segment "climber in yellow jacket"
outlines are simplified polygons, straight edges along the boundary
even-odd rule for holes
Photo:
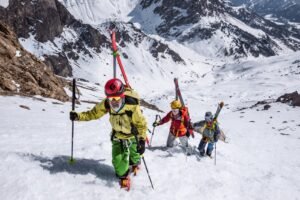
[[[112,127],[111,137],[112,145],[112,161],[116,174],[120,179],[120,183],[121,187],[128,187],[130,184],[130,180],[128,175],[132,170],[135,174],[140,164],[140,159],[145,150],[145,145],[147,125],[146,119],[142,114],[139,104],[139,99],[131,95],[132,91],[125,88],[125,86],[121,80],[115,78],[108,81],[105,86],[105,90],[106,98],[89,111],[78,113],[70,111],[70,120],[87,121],[98,119],[108,113],[110,114],[109,120]],[[136,134],[138,141],[134,138]],[[137,130],[137,134],[132,130]]]

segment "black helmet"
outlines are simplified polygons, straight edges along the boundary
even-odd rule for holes
[[[212,122],[213,120],[213,116],[211,112],[206,112],[205,115],[205,121],[208,122]]]

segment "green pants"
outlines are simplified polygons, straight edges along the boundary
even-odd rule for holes
[[[138,164],[140,161],[140,155],[137,151],[137,144],[135,139],[133,137],[133,139],[118,141],[113,140],[112,143],[112,163],[114,167],[117,176],[119,177],[123,177],[127,175],[129,170],[129,165],[132,164],[130,165]]]

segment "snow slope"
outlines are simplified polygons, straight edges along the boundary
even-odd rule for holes
[[[195,51],[177,43],[167,43],[171,49],[175,49],[184,59],[185,63],[179,63],[172,60],[171,56],[164,52],[158,54],[158,58],[154,58],[150,51],[153,40],[149,37],[145,37],[137,47],[133,42],[127,43],[125,47],[119,47],[119,52],[126,72],[130,75],[129,80],[134,88],[139,89],[144,88],[141,93],[141,95],[146,95],[151,90],[155,91],[161,87],[161,83],[152,80],[157,80],[164,79],[167,83],[172,82],[174,76],[178,77],[185,73],[186,75],[182,77],[186,81],[190,80],[190,77],[198,77],[213,66],[217,61],[210,61],[206,58],[198,55]],[[111,50],[104,48],[100,54],[89,47],[92,57],[87,56],[82,53],[78,53],[79,59],[75,61],[70,59],[73,70],[73,76],[77,78],[82,78],[91,82],[102,84],[112,76],[112,59]],[[63,45],[64,41],[73,42],[79,35],[70,29],[66,28],[60,38],[55,38],[54,42],[40,43],[35,40],[33,36],[26,39],[22,38],[19,39],[20,43],[29,51],[41,59],[43,59],[43,54],[54,54],[63,51]],[[124,27],[130,36],[136,35],[132,28]],[[171,89],[174,85],[170,84],[164,84],[165,88]],[[108,31],[104,31],[109,39],[110,36]],[[127,53],[128,59],[124,58],[123,53]],[[107,26],[100,26],[99,29],[105,29]],[[120,77],[120,71],[118,68],[118,77]],[[143,91],[148,91],[144,93]]]
[[[137,4],[140,0],[103,0],[99,1],[95,0],[59,0],[69,11],[73,16],[85,23],[94,25],[98,25],[108,20],[123,21],[127,21],[131,18],[127,16],[131,11]]]
[[[71,107],[70,103],[62,103],[55,100],[42,98],[45,102],[35,99],[20,97],[0,97],[0,163],[0,200],[35,199],[109,199],[129,199],[133,200],[148,199],[222,199],[226,200],[239,199],[259,200],[266,199],[279,200],[283,199],[296,200],[300,195],[299,157],[300,149],[299,143],[300,135],[300,108],[293,108],[287,105],[273,102],[275,98],[287,91],[292,92],[299,86],[299,53],[279,57],[249,61],[243,63],[207,65],[207,69],[200,72],[200,77],[192,77],[183,73],[179,77],[182,93],[189,107],[193,121],[201,120],[206,110],[214,111],[218,101],[225,100],[225,106],[219,118],[220,125],[228,136],[229,143],[217,142],[217,166],[211,158],[198,158],[195,154],[187,158],[179,146],[164,150],[169,125],[157,127],[153,139],[153,148],[146,150],[145,158],[156,190],[152,190],[144,166],[137,177],[133,178],[132,190],[128,192],[120,190],[111,163],[110,127],[107,116],[95,121],[87,122],[75,122],[74,155],[77,162],[73,165],[68,164],[71,145],[71,123],[67,117]],[[175,97],[171,73],[165,79],[153,76],[151,81],[162,86],[151,93],[140,78],[135,81],[139,93],[165,111],[169,111],[169,102]],[[105,81],[101,80],[101,86],[80,82],[81,86],[93,88],[89,90],[80,87],[81,100],[100,101],[103,97],[102,85]],[[162,114],[143,108],[150,130],[155,114]],[[263,105],[249,109],[258,101],[267,99],[271,106],[270,110],[263,110]],[[82,103],[76,106],[76,111],[83,111],[91,108],[94,104]],[[201,136],[197,134],[195,139],[189,139],[192,145],[197,146]],[[147,77],[148,72],[138,71],[135,76]],[[29,106],[30,110],[19,107],[19,105]]]
[[[0,6],[4,7],[5,9],[9,4],[9,0],[0,0]]]

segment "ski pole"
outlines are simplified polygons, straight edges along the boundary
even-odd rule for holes
[[[146,136],[146,142],[148,146],[149,148],[150,146],[148,136]]]
[[[150,182],[151,184],[152,189],[154,190],[154,188],[151,177],[150,176],[146,163],[146,162],[143,155],[141,155],[143,162],[145,166],[146,171]]]
[[[151,177],[150,176],[150,175],[145,159],[143,155],[141,155],[141,157],[143,161],[148,177],[151,184],[152,189],[154,190],[154,188]],[[138,133],[138,131],[136,127],[131,123],[132,131],[133,134],[137,143],[137,148],[140,148],[140,145],[137,137]]]
[[[152,139],[154,135],[155,127],[157,126],[154,126],[152,132],[151,138],[150,141],[150,145],[149,145],[150,147],[152,143]],[[159,115],[156,115],[155,120],[156,123],[159,118],[161,119]]]
[[[76,93],[75,95],[76,89],[76,80],[74,77],[73,81],[72,90],[72,111],[75,111],[75,105]],[[73,157],[73,147],[74,131],[74,120],[72,120],[72,130],[71,145],[71,157],[69,162],[71,163],[69,164],[73,164],[75,161]]]
[[[216,154],[217,156],[216,152],[216,148],[217,144],[215,141],[215,166],[216,164]]]
[[[148,146],[149,148],[150,146],[150,142],[148,136],[146,138],[146,142]],[[150,129],[148,127],[148,131],[151,135],[152,134]]]
[[[186,145],[186,161],[187,163],[188,155],[188,145],[189,147],[188,143],[188,139],[187,138]]]

